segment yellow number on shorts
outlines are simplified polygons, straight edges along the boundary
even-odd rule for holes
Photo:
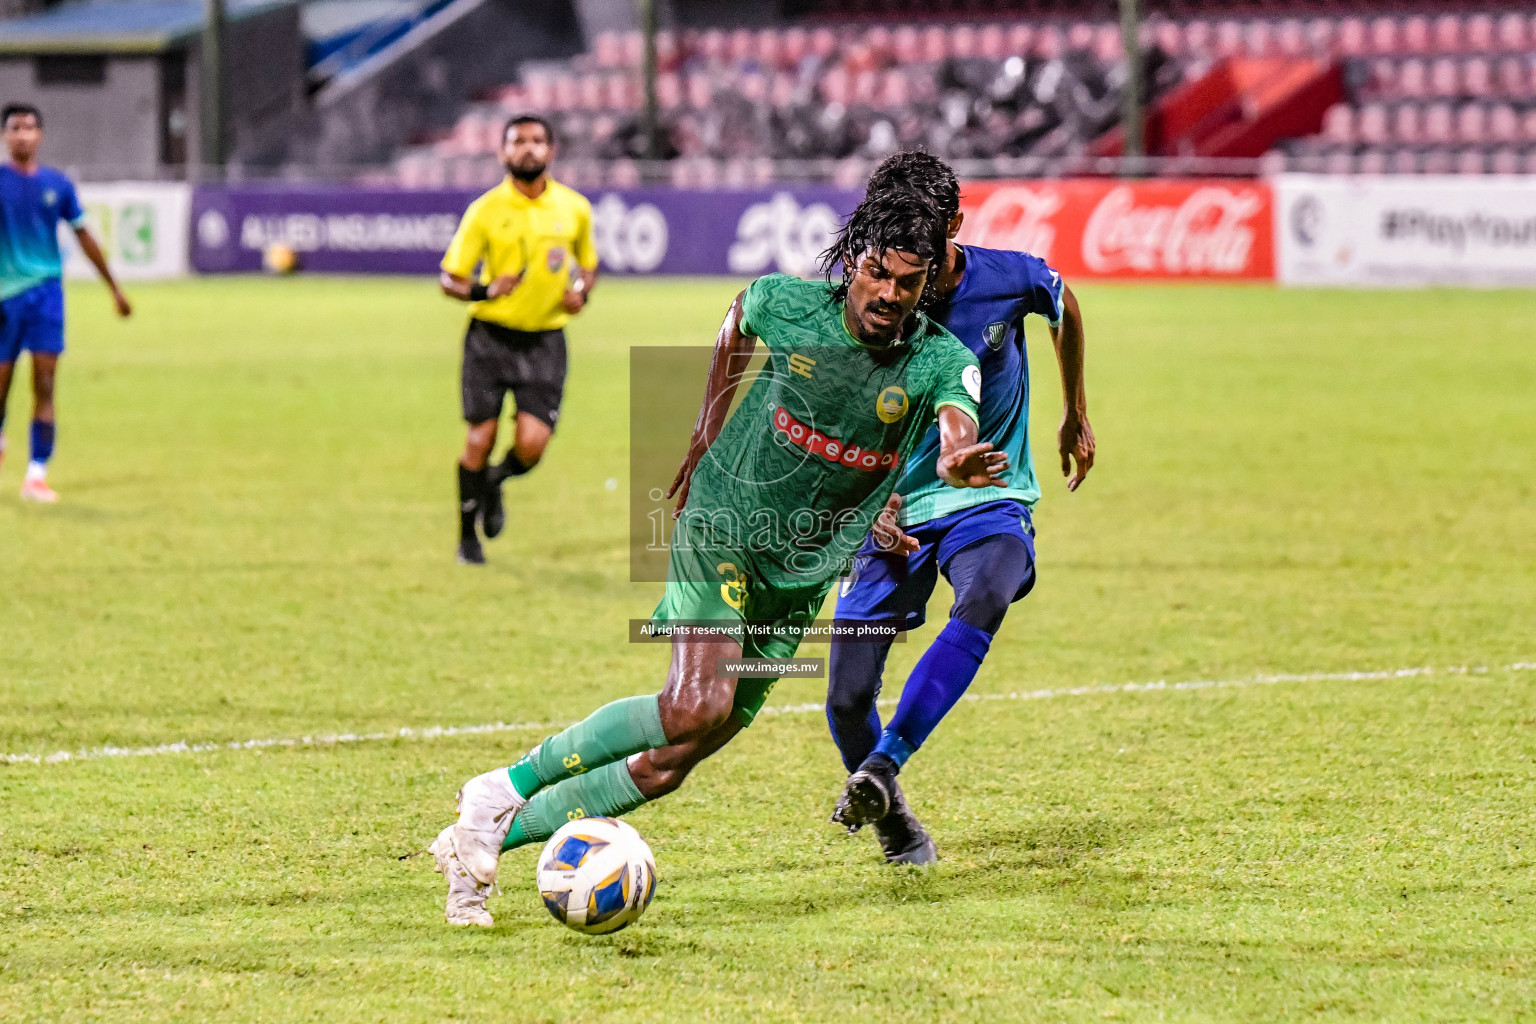
[[[587,816],[583,808],[579,807],[567,813],[568,821],[575,821]]]
[[[746,594],[747,579],[732,562],[723,562],[717,565],[717,571],[726,579],[720,588],[722,599],[734,609],[741,611]]]

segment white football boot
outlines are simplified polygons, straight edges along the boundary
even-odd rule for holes
[[[458,858],[476,881],[488,885],[495,882],[501,847],[509,831],[513,818],[526,802],[512,784],[507,768],[501,767],[470,779],[461,788],[458,794],[458,819],[453,828],[453,846]]]
[[[484,905],[493,887],[476,882],[464,867],[453,850],[453,826],[449,825],[431,844],[429,851],[434,857],[436,871],[444,876],[448,883],[445,916],[448,923],[457,926],[469,926],[492,927],[494,921]]]

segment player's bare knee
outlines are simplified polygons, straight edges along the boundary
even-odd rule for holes
[[[728,722],[733,709],[734,688],[716,686],[690,688],[664,692],[661,698],[661,714],[664,731],[670,744],[683,744],[693,742],[703,738]]]

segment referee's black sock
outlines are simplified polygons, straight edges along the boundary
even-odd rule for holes
[[[488,469],[471,470],[459,463],[458,468],[459,498],[461,518],[461,538],[475,538],[476,521],[483,504],[489,486]]]

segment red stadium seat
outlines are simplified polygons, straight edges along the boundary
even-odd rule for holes
[[[1391,135],[1394,141],[1401,143],[1417,143],[1423,136],[1422,115],[1419,105],[1411,102],[1398,104],[1392,113]]]
[[[1439,97],[1457,96],[1460,91],[1458,68],[1456,62],[1450,58],[1442,57],[1435,60],[1431,66],[1429,78],[1429,91],[1431,95]]]
[[[1416,15],[1405,19],[1400,26],[1399,46],[1403,51],[1411,53],[1427,53],[1432,51],[1430,22],[1422,16]]]
[[[1357,141],[1355,118],[1355,109],[1346,103],[1338,103],[1329,108],[1324,115],[1322,136],[1330,141],[1342,144],[1351,144]]]
[[[1526,49],[1528,45],[1527,20],[1519,14],[1511,12],[1499,17],[1496,30],[1496,42],[1498,49],[1509,52],[1518,52]]]
[[[948,49],[949,42],[947,32],[940,26],[930,26],[922,32],[920,56],[922,60],[929,62],[939,62],[944,60],[949,56]]]
[[[1460,142],[1470,144],[1481,144],[1489,140],[1489,114],[1487,106],[1480,103],[1467,103],[1455,112],[1455,138]]]
[[[1377,17],[1371,21],[1369,29],[1369,52],[1380,54],[1392,54],[1398,52],[1400,45],[1398,21],[1389,17]]]
[[[1458,15],[1446,14],[1436,18],[1433,25],[1432,48],[1438,52],[1456,52],[1463,47],[1463,21]]]

